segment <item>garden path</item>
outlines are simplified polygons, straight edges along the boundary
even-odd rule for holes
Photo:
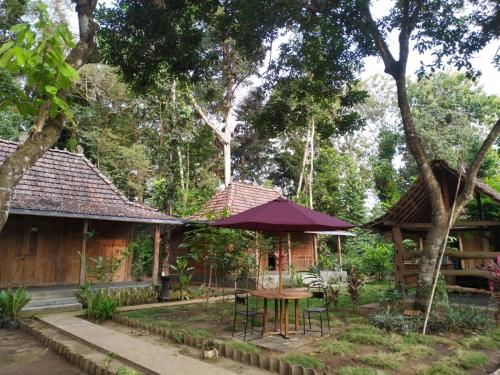
[[[144,371],[159,374],[170,374],[197,375],[201,374],[206,375],[234,375],[234,372],[220,368],[215,365],[188,357],[180,354],[176,348],[162,347],[141,340],[105,327],[95,324],[71,314],[52,314],[38,317],[40,320],[65,333],[81,340],[107,353],[112,352],[122,361],[126,361]]]

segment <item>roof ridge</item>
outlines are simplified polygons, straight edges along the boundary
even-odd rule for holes
[[[277,194],[282,195],[280,192],[273,188],[267,188],[259,185],[255,185],[248,183],[238,181],[234,181],[229,185],[238,185],[246,187],[255,188],[262,190],[279,193]]]
[[[72,152],[65,149],[63,150],[54,147],[50,147],[46,152],[52,152],[61,153],[69,155],[76,157],[79,157],[84,154],[81,154],[76,152]],[[4,139],[0,138],[0,142],[13,145],[18,146],[22,143],[20,142],[18,142]]]

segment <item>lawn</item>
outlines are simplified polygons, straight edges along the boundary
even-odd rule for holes
[[[331,311],[332,333],[329,337],[307,336],[297,335],[305,344],[285,353],[274,352],[250,342],[243,343],[231,339],[231,333],[234,305],[232,301],[203,304],[182,305],[173,307],[138,310],[121,313],[129,318],[168,328],[177,332],[204,338],[213,338],[226,341],[242,350],[252,352],[263,350],[271,356],[280,357],[288,362],[340,374],[420,374],[424,375],[441,374],[477,374],[496,369],[500,364],[500,328],[481,334],[468,334],[428,335],[412,334],[405,336],[387,332],[371,325],[367,312],[362,309],[358,313],[354,313],[352,304],[343,290],[337,307]],[[360,298],[361,304],[365,304],[380,301],[389,287],[389,283],[376,282],[367,284]],[[262,306],[262,301],[253,299],[252,303]],[[301,308],[307,305],[307,301],[301,301]]]

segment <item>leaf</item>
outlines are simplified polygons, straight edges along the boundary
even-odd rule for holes
[[[51,95],[56,95],[58,90],[57,91],[57,87],[50,85],[46,85],[45,88],[44,88],[47,93]]]
[[[13,46],[16,43],[13,41],[9,41],[5,43],[0,47],[0,54],[2,54]]]
[[[8,49],[0,58],[0,68],[11,70],[12,68],[13,67],[9,67],[9,64],[13,55],[13,49]]]
[[[27,30],[29,28],[29,24],[24,23],[22,24],[17,24],[13,26],[12,25],[11,31],[16,34],[23,31]]]
[[[26,59],[26,53],[23,49],[18,46],[17,46],[12,49],[14,55],[16,59],[17,64],[22,67],[23,66],[25,65]]]

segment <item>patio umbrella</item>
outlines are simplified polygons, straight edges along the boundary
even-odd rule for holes
[[[210,225],[227,228],[238,229],[273,231],[278,233],[278,271],[279,277],[278,282],[280,293],[282,289],[282,253],[281,238],[283,232],[298,232],[315,231],[344,230],[354,227],[354,225],[333,217],[302,206],[284,198],[279,198],[232,216],[211,223]]]

